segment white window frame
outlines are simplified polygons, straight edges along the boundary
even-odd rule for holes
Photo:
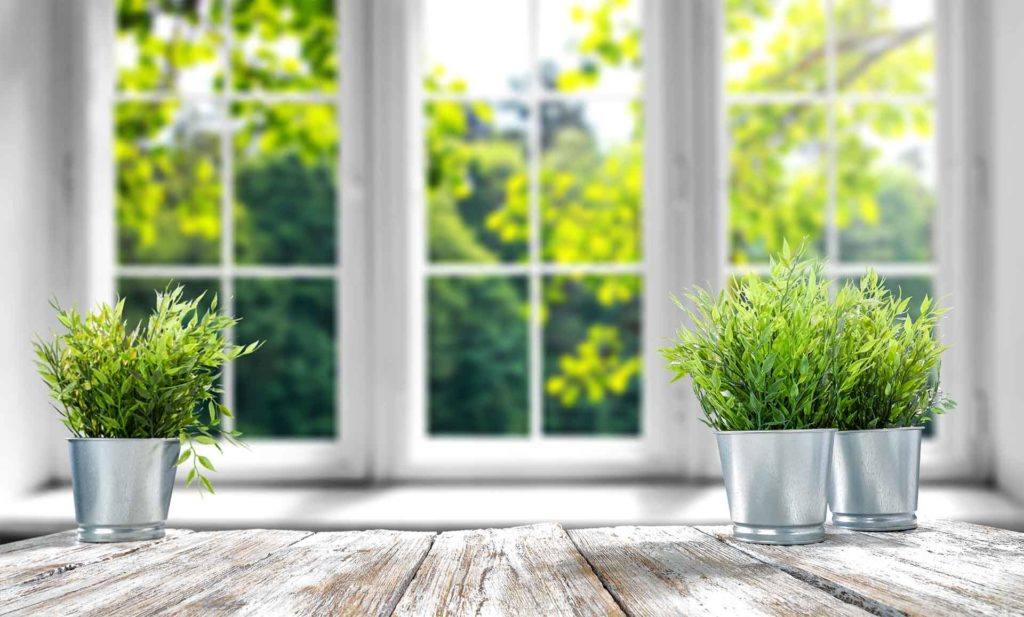
[[[115,89],[116,77],[114,54],[116,17],[113,2],[94,3],[86,13],[85,38],[96,44],[89,50],[94,59],[86,69],[89,94],[86,112],[94,129],[81,148],[96,180],[87,195],[90,275],[82,295],[87,305],[112,300],[119,277],[215,278],[220,282],[222,307],[232,314],[235,278],[281,278],[291,280],[332,280],[335,284],[336,396],[333,408],[337,430],[333,438],[293,439],[246,438],[247,448],[227,448],[218,458],[216,479],[272,481],[361,478],[367,474],[367,410],[369,395],[366,363],[344,359],[360,357],[371,345],[365,323],[368,311],[367,204],[366,168],[368,140],[361,127],[366,126],[369,12],[366,0],[335,0],[335,11],[340,23],[336,40],[341,66],[338,93],[232,93],[230,80],[226,80],[225,93],[199,96],[118,93]],[[120,101],[165,99],[185,100],[207,99],[222,106],[221,146],[222,180],[220,262],[216,265],[117,265],[113,155],[114,106]],[[343,131],[337,173],[340,182],[335,210],[338,248],[336,262],[330,265],[238,265],[234,264],[232,161],[234,157],[229,105],[236,100],[267,102],[326,103],[334,106]],[[223,25],[222,61],[227,68],[233,35],[227,3]],[[234,409],[233,365],[224,370],[225,402]],[[61,477],[68,479],[68,470],[62,466]],[[258,355],[244,361],[259,362]]]
[[[424,369],[423,216],[420,43],[421,0],[337,0],[342,84],[337,95],[342,129],[338,217],[342,264],[320,268],[253,269],[252,274],[330,276],[340,280],[336,335],[340,337],[340,438],[324,440],[253,440],[249,450],[229,450],[219,464],[221,480],[504,478],[718,477],[720,472],[713,434],[700,423],[697,402],[684,384],[670,386],[658,351],[672,336],[682,316],[667,298],[690,286],[726,280],[725,165],[722,77],[722,8],[719,0],[645,0],[643,17],[645,133],[644,158],[642,347],[644,358],[641,437],[493,438],[427,438]],[[937,438],[924,446],[922,472],[925,478],[979,479],[987,469],[974,455],[985,440],[983,309],[985,249],[972,231],[986,219],[973,205],[984,202],[985,150],[974,89],[982,78],[975,69],[984,54],[972,10],[959,0],[937,0],[939,203],[936,240],[937,295],[953,297],[954,308],[942,335],[952,346],[943,365],[945,387],[961,402],[958,410],[939,421]],[[83,11],[84,38],[71,44],[91,53],[79,85],[86,127],[72,138],[84,162],[73,171],[86,213],[81,219],[88,244],[78,251],[89,265],[80,298],[89,303],[113,297],[115,248],[112,150],[114,62],[113,2]],[[249,270],[237,267],[215,273],[226,278]]]
[[[677,475],[682,471],[688,446],[673,437],[693,432],[683,430],[690,416],[670,413],[660,401],[672,398],[658,352],[675,327],[658,327],[665,308],[650,299],[665,298],[682,287],[671,283],[653,263],[652,255],[663,256],[666,265],[681,246],[666,241],[658,217],[667,212],[655,196],[664,180],[651,162],[665,160],[663,137],[648,129],[645,136],[645,195],[643,209],[643,263],[634,265],[560,266],[540,265],[526,266],[524,272],[537,280],[542,273],[569,271],[634,272],[644,277],[642,308],[643,372],[641,434],[635,437],[601,436],[542,437],[539,433],[538,358],[531,363],[531,436],[427,436],[425,383],[425,268],[432,272],[470,270],[458,265],[424,265],[424,224],[422,106],[420,48],[423,4],[419,1],[383,0],[374,4],[375,42],[375,74],[380,83],[375,88],[375,214],[387,222],[375,224],[375,296],[391,300],[380,304],[375,315],[387,325],[377,329],[379,354],[374,374],[390,376],[377,389],[377,475],[384,477],[413,478],[569,478]],[[647,0],[644,4],[645,87],[643,93],[647,126],[662,124],[657,114],[666,115],[670,103],[653,103],[653,96],[663,96],[666,65],[657,61],[662,52],[654,53],[669,36],[659,36],[660,17],[671,5],[661,0]],[[537,319],[531,325],[531,354],[539,354]],[[504,273],[524,267],[512,265],[491,267]],[[536,90],[528,95],[534,104],[541,98]],[[534,285],[531,300],[538,303],[538,285]]]
[[[975,480],[984,478],[988,465],[977,453],[984,442],[988,411],[981,384],[985,381],[982,302],[985,281],[979,232],[989,214],[974,206],[984,203],[985,159],[981,106],[976,93],[981,91],[986,64],[979,62],[981,47],[978,16],[960,0],[935,0],[936,91],[921,95],[842,95],[842,100],[933,105],[936,125],[937,199],[932,263],[838,263],[839,246],[833,178],[827,208],[826,253],[831,261],[826,268],[829,277],[860,276],[871,266],[885,277],[931,276],[936,298],[955,307],[940,328],[940,338],[951,347],[943,356],[942,387],[959,401],[956,411],[935,420],[935,435],[922,443],[921,474],[924,479]],[[835,74],[828,74],[828,93],[794,97],[784,93],[724,94],[724,66],[715,66],[723,112],[728,103],[771,103],[810,100],[826,104],[840,100],[835,90]],[[723,173],[720,179],[720,205],[724,216],[728,207],[728,128],[721,118],[721,143],[717,156]],[[727,273],[763,269],[728,266],[728,232],[723,218],[718,237],[723,248],[721,282]],[[701,0],[713,12],[715,23],[708,26],[719,34],[718,50],[723,48],[722,4],[713,0]],[[834,38],[826,40],[826,55],[834,67]],[[706,456],[705,463],[710,473],[717,462]],[[830,10],[826,14],[826,28],[832,29]],[[835,131],[829,121],[829,140]],[[724,57],[720,50],[716,62],[721,63]],[[821,0],[827,7],[833,0]]]

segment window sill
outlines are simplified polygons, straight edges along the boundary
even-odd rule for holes
[[[417,530],[442,530],[509,526],[554,520],[569,528],[633,525],[724,524],[729,520],[724,489],[718,484],[634,483],[524,484],[405,484],[377,487],[275,487],[223,486],[216,496],[203,496],[194,490],[177,487],[172,503],[168,526],[207,530],[241,528],[296,528],[316,530],[335,530],[381,528]],[[919,515],[928,518],[947,518],[1024,531],[1024,505],[993,489],[975,485],[931,484],[921,487]],[[71,487],[59,487],[41,491],[0,506],[0,540],[36,536],[74,527]]]

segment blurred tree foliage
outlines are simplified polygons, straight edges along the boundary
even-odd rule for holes
[[[235,257],[241,263],[333,264],[335,257],[335,205],[339,128],[332,105],[296,103],[235,103],[225,119],[219,105],[194,98],[181,103],[173,97],[159,102],[119,103],[115,113],[119,258],[122,263],[219,263],[221,228],[220,130],[227,120],[233,128]],[[334,287],[330,281],[242,280],[235,282],[236,310],[243,320],[237,332],[263,331],[269,353],[237,373],[238,426],[249,436],[327,436],[334,433],[335,380]],[[170,93],[220,93],[224,84],[220,46],[224,39],[223,6],[221,0],[118,0],[118,83],[122,91],[156,91]],[[336,88],[337,62],[333,0],[238,0],[232,4],[233,47],[230,53],[233,84],[236,91],[329,91]],[[152,302],[152,294],[141,293],[127,278],[119,286],[135,303]]]
[[[434,97],[424,105],[428,256],[433,262],[510,263],[528,260],[530,173],[526,156],[531,113],[541,113],[541,155],[538,168],[542,259],[558,263],[629,263],[641,260],[642,122],[640,103],[625,104],[633,127],[624,140],[604,140],[586,104],[559,100],[532,110],[517,102],[465,102]],[[785,240],[821,239],[825,218],[828,113],[835,113],[837,212],[844,260],[930,260],[929,234],[934,195],[919,177],[920,161],[891,159],[886,144],[904,137],[932,135],[933,119],[927,106],[846,103],[831,110],[821,103],[733,104],[726,113],[730,133],[729,228],[733,262],[761,261]],[[337,89],[338,67],[333,0],[236,0],[226,26],[222,0],[118,0],[119,86],[123,91],[220,92],[229,73],[235,91],[329,91]],[[122,263],[218,263],[220,233],[220,112],[214,104],[170,101],[120,103],[116,115],[117,213]],[[245,263],[330,263],[336,254],[334,220],[339,128],[329,106],[239,103],[232,108],[236,258]],[[528,305],[525,278],[434,277],[428,284],[430,428],[439,433],[523,433],[528,429]],[[545,276],[543,289],[545,430],[549,432],[636,433],[639,429],[639,276]],[[237,288],[240,315],[272,330],[257,332],[275,358],[273,368],[239,378],[277,384],[273,393],[252,390],[237,412],[252,434],[318,435],[330,431],[334,373],[313,368],[333,365],[331,289],[316,285],[281,289],[246,283]],[[823,3],[817,0],[726,0],[726,85],[728,92],[823,92],[826,82]],[[933,65],[931,24],[895,24],[887,0],[835,0],[837,85],[844,92],[922,93],[929,89]],[[540,67],[546,89],[582,93],[600,86],[607,72],[641,69],[641,31],[628,11],[631,0],[600,0],[571,10],[575,31],[565,38],[576,64]],[[435,95],[466,93],[466,84],[440,67],[429,67],[424,90]],[[228,54],[220,51],[228,25],[234,42]],[[306,309],[310,319],[293,317]]]

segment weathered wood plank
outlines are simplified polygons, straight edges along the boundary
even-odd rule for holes
[[[704,614],[739,615],[865,615],[865,612],[751,557],[691,527],[618,527],[598,529],[572,530],[568,533],[612,595],[629,615],[695,615]]]
[[[150,547],[190,533],[190,530],[167,530],[165,537],[158,540],[128,543],[94,544],[77,542],[77,532],[71,531],[0,545],[0,589],[114,558]]]
[[[311,532],[260,530],[226,532],[192,533],[125,555],[0,590],[0,613],[60,614],[133,615],[174,606],[219,581],[249,567],[279,550],[308,536]]]
[[[932,520],[924,519],[919,522],[919,530],[937,530],[961,538],[976,547],[984,546],[986,551],[996,551],[995,559],[1003,550],[1014,554],[1024,553],[1024,533],[1017,532],[980,525],[968,523],[936,519]]]
[[[735,542],[728,527],[699,528],[754,557],[851,602],[869,602],[911,615],[961,615],[967,613],[990,614],[1024,614],[1024,553],[1005,550],[998,559],[986,556],[989,546],[977,546],[970,540],[925,526],[916,531],[891,533],[863,533],[831,530],[825,542],[813,545],[793,547],[775,547]]]
[[[360,532],[317,533],[281,550],[243,570],[235,572],[178,605],[165,603],[161,614],[186,615],[366,615],[390,615],[429,550],[435,534],[421,532],[368,531]]]
[[[395,615],[622,615],[621,611],[588,564],[559,525],[546,524],[513,528],[450,532],[439,535],[396,610]]]

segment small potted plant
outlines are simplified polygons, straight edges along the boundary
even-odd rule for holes
[[[112,306],[104,304],[86,316],[53,305],[64,331],[49,342],[35,342],[39,369],[65,425],[73,435],[68,441],[79,540],[90,542],[129,541],[162,538],[177,466],[191,462],[185,486],[197,481],[202,489],[214,492],[205,471],[214,471],[212,462],[198,451],[199,444],[220,448],[219,439],[234,444],[240,433],[221,429],[220,420],[231,412],[219,402],[217,381],[223,363],[254,352],[261,344],[229,345],[224,332],[238,321],[217,313],[216,296],[207,311],[200,310],[201,297],[185,301],[180,287],[156,294],[156,306],[149,318],[132,328],[123,320],[124,300]]]
[[[843,314],[843,322],[837,344],[836,382],[839,389],[833,464],[829,488],[829,501],[834,526],[869,531],[896,531],[916,528],[920,448],[923,427],[933,415],[950,409],[955,404],[940,391],[938,378],[941,355],[946,348],[935,337],[936,322],[945,313],[926,296],[920,303],[919,315],[914,319],[908,312],[911,299],[892,294],[873,270],[856,285],[848,283],[838,292],[836,302]]]
[[[750,275],[737,279],[731,288],[714,296],[699,288],[686,296],[693,305],[691,309],[678,302],[691,322],[679,330],[674,346],[661,350],[677,380],[688,375],[708,426],[715,430],[735,537],[743,541],[771,544],[805,544],[823,540],[826,514],[826,491],[834,429],[835,390],[831,381],[834,362],[831,343],[838,329],[838,314],[830,298],[828,280],[823,276],[821,263],[787,247],[771,264],[769,277]]]

